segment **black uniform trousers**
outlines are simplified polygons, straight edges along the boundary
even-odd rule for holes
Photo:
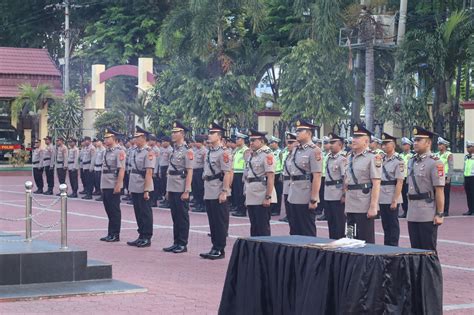
[[[272,214],[280,215],[281,211],[282,200],[283,184],[282,178],[281,174],[275,174],[275,176],[274,185],[277,197],[277,203],[275,204],[271,204],[272,212]]]
[[[62,168],[57,168],[57,175],[59,183],[60,184],[65,184],[66,180],[66,175],[67,169],[65,169],[61,167]]]
[[[129,188],[130,172],[131,171],[126,171],[124,175],[124,183],[123,187],[125,188],[122,188],[127,190],[127,193],[129,193],[128,186]]]
[[[54,167],[48,166],[47,165],[44,169],[45,171],[46,179],[48,187],[49,188],[47,189],[52,191],[54,187]]]
[[[160,169],[160,189],[163,195],[165,195],[167,191],[167,174],[168,166],[161,166]]]
[[[247,205],[248,213],[251,225],[250,230],[250,234],[253,238],[253,236],[270,236],[271,234],[270,222],[271,216],[271,207],[263,207],[263,205]]]
[[[79,178],[80,177],[84,192],[86,191],[87,184],[86,182],[84,170],[83,168],[80,168],[79,174]]]
[[[173,226],[174,244],[179,245],[186,246],[188,242],[189,234],[190,221],[189,220],[189,202],[181,200],[182,192],[168,192],[168,195],[172,218],[173,222]]]
[[[325,181],[325,177],[321,177],[321,184],[319,192],[319,199],[320,201],[316,209],[316,213],[319,214],[323,213],[324,210],[326,206],[326,203],[324,199]]]
[[[120,194],[114,194],[112,189],[102,189],[104,207],[109,220],[108,227],[108,235],[116,236],[120,234],[121,226],[121,219],[120,198]]]
[[[209,222],[210,228],[211,237],[211,241],[213,245],[213,249],[221,251],[225,249],[229,225],[229,202],[219,203],[219,199],[214,199],[212,200],[205,200],[205,204]]]
[[[195,168],[194,170],[193,168],[192,181],[192,193],[194,197],[194,201],[196,206],[199,205],[204,205],[204,182],[202,178],[203,172],[203,168]]]
[[[156,205],[158,198],[160,195],[159,190],[160,192],[159,185],[159,179],[157,174],[154,174],[153,177],[153,181],[154,189],[152,193],[151,191],[151,197],[150,195],[152,205]]]
[[[467,199],[468,208],[468,212],[473,213],[474,213],[474,176],[466,176],[468,177],[464,177],[464,186]]]
[[[437,243],[437,236],[438,226],[434,225],[432,221],[426,222],[412,222],[408,221],[408,230],[410,239],[411,247],[414,248],[421,249],[432,250],[436,251]]]
[[[288,194],[284,194],[283,196],[283,200],[285,205],[286,217],[288,219],[288,223],[290,220],[294,220],[295,219],[290,219],[291,215],[292,217],[291,207],[288,201]],[[292,233],[292,226],[289,225],[290,231],[290,235],[294,235],[294,233]]]
[[[297,204],[289,203],[290,213],[292,213],[288,217],[288,222],[290,226],[290,235],[295,235],[316,236],[317,234],[315,221],[316,217],[316,209],[310,209],[308,204]]]
[[[84,188],[86,195],[92,195],[92,194],[94,187],[94,173],[88,169],[84,169],[83,172],[84,180],[83,184],[85,185]]]
[[[326,215],[329,232],[329,238],[334,239],[339,239],[345,237],[345,230],[346,216],[344,212],[345,205],[339,200],[334,200],[336,201],[330,200],[332,201],[326,201],[325,214]]]
[[[391,246],[398,246],[399,242],[400,232],[399,219],[398,221],[399,204],[395,210],[390,210],[390,204],[380,204],[382,226],[384,231],[384,245]]]
[[[78,170],[69,170],[68,172],[69,176],[69,180],[71,187],[72,192],[77,194],[78,188]]]
[[[137,223],[138,227],[139,239],[146,239],[151,240],[153,233],[153,215],[151,205],[151,200],[144,200],[144,193],[131,193],[135,216]]]
[[[403,199],[402,208],[405,214],[407,213],[408,209],[408,182],[406,177],[403,182],[402,191],[402,197]]]
[[[375,244],[375,236],[374,223],[374,219],[367,219],[367,213],[347,213],[347,226],[355,226],[355,232],[354,239],[364,240],[368,243]]]
[[[451,183],[446,183],[444,187],[444,193],[445,199],[444,208],[444,212],[445,214],[449,214],[450,198],[450,193]]]
[[[43,168],[33,168],[33,175],[36,186],[39,191],[43,191],[44,184],[43,179]]]
[[[244,185],[243,180],[243,173],[234,173],[233,175],[232,186],[232,194],[233,204],[236,208],[238,212],[246,214],[247,210],[245,204],[245,196],[243,192]]]
[[[94,171],[94,185],[96,193],[101,191],[100,185],[102,172],[100,171]]]

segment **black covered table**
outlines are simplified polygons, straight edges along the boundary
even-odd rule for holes
[[[307,246],[312,243],[326,243],[332,241],[327,239],[302,236],[277,236],[275,237],[258,237],[239,239],[235,243],[228,268],[219,310],[219,314],[225,315],[236,314],[396,314],[442,314],[442,278],[441,267],[436,253],[432,251],[367,244],[365,248],[351,249],[324,249]]]

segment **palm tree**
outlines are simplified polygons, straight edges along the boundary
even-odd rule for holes
[[[29,84],[23,84],[19,86],[20,93],[18,97],[13,101],[11,109],[12,119],[24,121],[30,116],[32,120],[32,143],[39,138],[39,118],[41,111],[47,103],[54,99],[50,86],[41,84],[36,87],[33,87]],[[23,132],[23,127],[21,127],[21,131]]]

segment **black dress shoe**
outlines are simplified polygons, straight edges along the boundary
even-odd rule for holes
[[[101,194],[101,192],[95,191],[97,192],[93,192],[92,195],[95,196],[100,196]]]
[[[100,241],[107,241],[107,240],[110,236],[111,235],[107,235],[107,236],[100,238]]]
[[[81,199],[87,200],[91,200],[92,199],[92,195],[85,195],[87,196],[83,196]]]
[[[127,245],[132,246],[138,246],[139,243],[143,241],[143,240],[139,238],[134,241],[131,241],[127,242]]]
[[[205,207],[200,207],[198,206],[194,208],[193,207],[191,211],[197,213],[201,213],[206,212],[204,208]]]
[[[39,190],[37,190],[32,193],[37,194],[43,194],[43,190],[37,189]]]
[[[202,253],[199,254],[201,258],[207,259],[209,255],[212,251],[212,249],[210,252]]]
[[[474,215],[474,212],[473,212],[468,211],[464,213],[461,215],[467,216]]]
[[[95,201],[103,201],[102,195],[101,197],[95,199]]]
[[[281,213],[275,212],[271,212],[271,216],[279,216],[280,214]]]
[[[246,214],[243,212],[235,212],[231,214],[233,215],[231,216],[240,217],[246,217]]]
[[[142,240],[135,245],[140,248],[146,247],[150,247],[151,245],[151,240],[149,239],[140,239]]]
[[[107,237],[106,237],[105,241],[108,242],[119,242],[120,240],[120,239],[119,235],[111,235]]]
[[[286,215],[285,217],[279,219],[280,222],[284,222],[288,223],[288,219]]]
[[[444,212],[444,217],[448,217],[449,216],[449,212]]]
[[[155,198],[157,199],[155,200],[159,201],[163,200],[163,197],[161,196],[159,196]]]
[[[225,258],[225,252],[222,250],[213,250],[208,254],[207,259],[214,260],[221,259]]]
[[[78,197],[77,193],[71,193],[73,194],[69,194],[68,197],[69,198],[78,198]]]
[[[129,200],[131,201],[127,201],[126,204],[133,205],[133,201]]]
[[[327,219],[325,214],[323,214],[317,218],[317,221],[326,221]]]
[[[162,250],[166,252],[172,252],[178,245],[176,244],[174,244],[168,247],[163,248]]]
[[[79,194],[86,194],[86,191],[82,190],[84,191],[80,191]]]
[[[178,245],[171,251],[174,253],[182,253],[187,252],[187,247],[182,245]]]
[[[48,190],[42,194],[46,195],[53,195],[53,191],[51,190]]]
[[[407,216],[407,214],[405,213],[401,214],[397,217],[402,218],[406,218]]]

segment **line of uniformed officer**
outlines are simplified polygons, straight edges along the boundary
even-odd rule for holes
[[[207,141],[207,136],[203,135],[195,135],[195,142],[193,147],[194,153],[193,177],[192,182],[193,204],[193,212],[205,212],[204,199],[204,189],[203,174],[204,170],[207,151],[206,146],[203,144]]]
[[[407,178],[408,172],[408,161],[412,158],[413,154],[412,149],[413,142],[409,139],[405,137],[401,138],[402,151],[399,156],[401,157],[404,162],[404,180],[402,190],[402,197],[403,201],[402,205],[403,213],[398,217],[402,218],[406,218],[408,207],[408,182]]]
[[[243,133],[237,132],[236,131],[235,136],[236,147],[233,152],[233,167],[232,188],[232,192],[233,204],[235,207],[235,212],[231,215],[238,217],[245,217],[247,213],[247,210],[245,206],[244,183],[243,178],[244,171],[246,167],[246,161],[250,153],[250,151],[245,142],[249,136]]]
[[[464,186],[466,194],[467,199],[467,203],[468,209],[463,215],[474,215],[474,141],[466,141],[466,145],[467,153],[464,158]]]
[[[449,216],[450,195],[451,185],[451,180],[453,173],[454,168],[454,164],[453,155],[449,149],[450,142],[446,140],[441,137],[438,137],[437,143],[439,151],[436,154],[444,165],[445,178],[444,195],[445,199],[444,206],[444,216]]]
[[[44,158],[44,150],[40,148],[41,142],[39,139],[36,139],[34,143],[34,149],[32,153],[32,161],[33,175],[35,183],[37,190],[33,193],[38,194],[42,194],[43,192],[44,181],[43,180],[43,176],[44,164],[43,166]]]

